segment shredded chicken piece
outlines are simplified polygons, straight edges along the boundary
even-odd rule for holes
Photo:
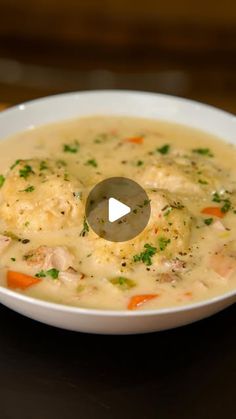
[[[216,220],[212,225],[212,227],[216,230],[221,231],[225,231],[226,229],[223,224],[220,220]]]
[[[232,241],[226,245],[222,249],[211,256],[209,263],[210,267],[220,276],[225,278],[229,278],[236,270],[236,241]]]
[[[70,268],[73,268],[74,262],[74,256],[64,247],[54,247],[40,246],[40,247],[31,251],[25,255],[25,259],[30,266],[35,266],[39,269],[47,270],[53,268],[57,269],[60,271],[66,271]]]
[[[175,274],[173,273],[164,273],[160,275],[159,278],[158,277],[160,283],[173,283],[180,278]]]

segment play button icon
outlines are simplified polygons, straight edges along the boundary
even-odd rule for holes
[[[90,226],[97,235],[109,241],[120,242],[130,240],[142,232],[148,223],[150,216],[151,209],[150,205],[150,201],[146,192],[139,184],[130,179],[122,177],[113,177],[105,180],[97,184],[89,193],[86,204],[86,218]]]
[[[114,198],[109,198],[108,203],[109,207],[108,212],[108,218],[110,222],[113,222],[118,220],[131,212],[131,208],[130,207]]]

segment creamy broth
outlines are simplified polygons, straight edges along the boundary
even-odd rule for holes
[[[32,129],[0,142],[0,271],[1,285],[33,297],[74,306],[105,309],[150,309],[183,305],[210,298],[236,288],[236,151],[235,147],[205,133],[187,127],[159,121],[119,117],[89,117]],[[136,181],[146,190],[151,202],[151,215],[148,225],[140,235],[130,241],[118,243],[109,242],[95,235],[85,219],[85,209],[86,199],[92,187],[100,181],[113,176],[124,176]]]

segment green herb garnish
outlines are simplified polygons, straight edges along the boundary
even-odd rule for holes
[[[201,155],[209,157],[214,157],[214,156],[210,149],[208,148],[198,148],[196,149],[191,150],[193,151],[193,152],[198,154]]]
[[[46,271],[42,270],[35,275],[38,278],[44,278],[48,276],[49,276],[53,279],[58,279],[59,274],[59,270],[58,270],[54,268],[53,268],[51,269],[50,269]]]
[[[68,144],[64,144],[63,149],[64,152],[75,154],[76,153],[79,151],[80,145],[77,140],[75,141],[73,142],[75,143]]]
[[[2,187],[5,181],[5,177],[2,175],[0,175],[0,189]]]
[[[215,192],[214,194],[213,192],[213,196],[212,201],[215,202],[220,203],[221,202],[221,198],[219,194],[220,193]]]
[[[106,133],[101,133],[103,134],[99,134],[94,140],[94,143],[99,144],[100,144],[104,142],[108,139],[108,134]]]
[[[142,262],[148,266],[152,265],[152,259],[151,259],[157,252],[157,248],[152,246],[149,244],[145,244],[144,246],[145,250],[139,254],[133,256],[133,261],[136,262]]]
[[[80,236],[83,237],[88,234],[89,230],[89,226],[87,222],[85,217],[84,216],[83,228],[81,232],[80,231]]]
[[[140,167],[141,166],[145,163],[141,160],[138,160],[136,164],[136,166]]]
[[[32,192],[36,189],[35,188],[34,186],[28,186],[27,188],[21,191],[22,192],[28,192],[26,193]]]
[[[168,153],[170,149],[170,145],[168,144],[166,144],[161,147],[156,150],[161,154],[165,155],[168,154]]]
[[[229,199],[225,198],[222,198],[219,193],[215,192],[213,195],[212,201],[215,202],[219,203],[223,203],[221,210],[223,213],[227,213],[232,207],[232,205]]]
[[[54,268],[51,269],[47,271],[46,270],[46,274],[52,278],[53,279],[58,279],[59,274],[59,270],[58,270]]]
[[[57,167],[58,165],[58,168],[65,167],[67,166],[67,163],[63,160],[59,159],[61,160],[57,160],[56,163]]]
[[[29,174],[34,174],[34,173],[31,166],[27,165],[26,165],[21,169],[19,171],[20,177],[24,177],[22,178],[26,179],[31,175]]]
[[[127,290],[136,286],[135,280],[134,282],[133,280],[123,277],[120,276],[120,277],[110,279],[109,281],[114,285],[119,287],[119,288],[123,290]]]
[[[173,211],[173,207],[169,206],[166,206],[168,207],[164,209],[165,213],[164,211],[164,216],[166,217]]]
[[[19,160],[16,160],[14,164],[10,167],[10,170],[12,170],[22,161],[18,159]]]
[[[199,178],[198,183],[199,183],[203,185],[207,185],[209,183],[207,181],[200,179]]]
[[[35,277],[39,278],[43,278],[47,276],[45,271],[42,270],[40,271],[37,273],[36,273]]]
[[[49,169],[48,168],[48,166],[46,162],[45,161],[41,161],[40,164],[39,170],[41,171]]]
[[[91,166],[95,168],[99,166],[98,165],[95,159],[90,159],[84,164],[87,165]]]
[[[222,206],[221,211],[224,213],[228,212],[231,208],[231,202],[227,199],[224,200],[224,205]]]
[[[208,219],[204,219],[204,223],[207,225],[211,225],[213,221],[213,218],[206,218]]]
[[[169,243],[171,242],[171,240],[164,237],[160,237],[158,240],[159,247],[160,251],[164,251]]]

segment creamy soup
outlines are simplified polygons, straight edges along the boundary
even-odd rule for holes
[[[0,142],[0,271],[1,285],[33,297],[74,306],[115,310],[126,309],[135,310],[159,308],[183,305],[214,297],[236,288],[236,148],[205,133],[187,127],[159,121],[119,117],[89,117],[32,129]],[[86,199],[90,191],[98,182],[113,176],[127,177],[135,181],[144,188],[150,200],[151,216],[145,229],[133,239],[125,242],[111,242],[99,237],[94,233],[85,216]]]

